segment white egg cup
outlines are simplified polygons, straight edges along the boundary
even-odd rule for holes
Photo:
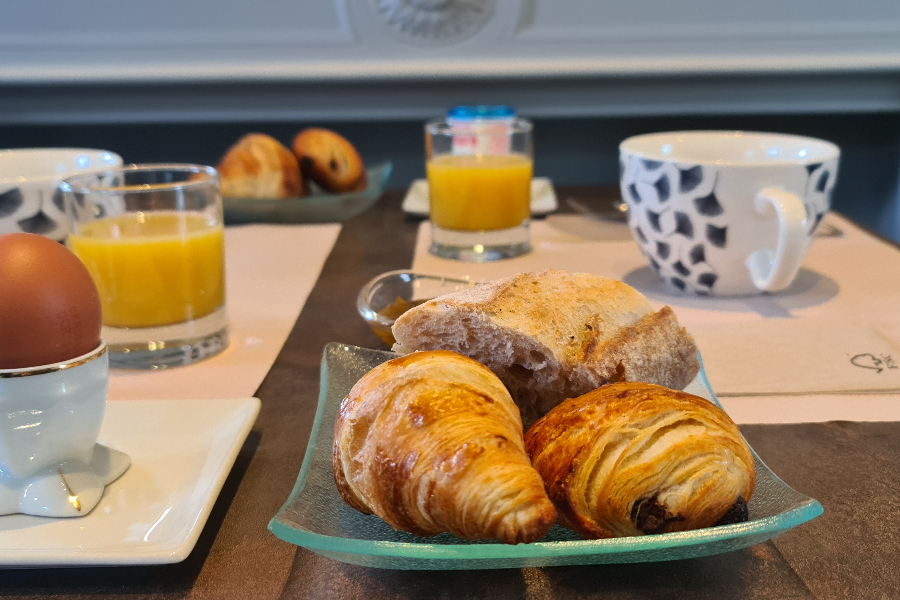
[[[87,515],[98,503],[106,486],[124,473],[132,463],[128,455],[97,443],[105,411],[108,388],[108,358],[106,342],[101,340],[99,346],[89,353],[64,362],[28,368],[0,370],[0,515],[16,513],[53,517],[74,517]]]

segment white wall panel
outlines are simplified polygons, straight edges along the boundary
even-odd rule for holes
[[[591,76],[675,72],[687,73],[793,71],[900,70],[900,2],[896,0],[628,0],[269,0],[261,3],[244,0],[158,0],[147,2],[113,0],[12,0],[0,5],[0,83],[131,81],[322,80],[578,75]]]
[[[677,114],[707,112],[849,111],[900,110],[900,0],[468,0],[47,0],[8,0],[0,3],[0,122],[15,123],[212,119],[217,118],[382,118],[400,115],[409,118],[458,101],[498,100],[518,104],[536,114]]]
[[[150,1],[120,0],[26,0],[3,2],[0,11],[0,48],[7,50],[44,50],[48,60],[64,58],[53,53],[102,48],[115,51],[141,48],[147,61],[173,52],[174,48],[191,49],[212,46],[232,49],[248,45],[294,45],[346,43],[352,39],[343,1],[267,0],[263,2],[242,1],[154,0]],[[112,57],[96,57],[100,61]]]

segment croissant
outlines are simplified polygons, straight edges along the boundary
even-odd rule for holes
[[[292,152],[271,136],[259,133],[250,133],[243,137],[227,151],[217,167],[221,180],[221,194],[226,197],[251,198],[286,198],[305,195],[304,184],[299,165]]]
[[[735,425],[721,409],[706,400],[687,393],[643,383],[620,383],[603,387],[560,404],[532,426],[525,436],[526,448],[545,483],[549,495],[560,514],[560,522],[586,538],[605,538],[688,530],[748,520],[747,504],[755,487],[754,457]]]
[[[556,512],[545,491],[541,480],[525,452],[519,411],[501,382],[482,364],[447,350],[412,354],[386,362],[366,374],[343,400],[335,427],[333,451],[333,471],[340,494],[349,505],[365,513],[374,513],[395,528],[425,537],[448,531],[464,539],[499,539],[506,543],[528,543],[543,537],[555,521]]]

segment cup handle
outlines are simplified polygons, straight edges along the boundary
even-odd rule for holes
[[[745,262],[754,285],[761,291],[774,292],[782,290],[789,286],[799,270],[807,246],[806,223],[806,212],[802,200],[796,195],[779,188],[770,187],[759,192],[754,201],[755,210],[762,215],[771,210],[775,210],[778,220],[778,242],[775,250],[764,248],[751,253]]]

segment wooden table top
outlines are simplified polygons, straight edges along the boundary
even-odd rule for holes
[[[824,515],[766,543],[726,554],[675,562],[476,571],[397,571],[373,569],[340,563],[276,539],[265,527],[291,492],[302,462],[317,403],[320,363],[324,344],[333,341],[374,348],[384,347],[355,311],[356,294],[368,280],[385,271],[410,267],[417,228],[400,210],[402,192],[392,190],[364,215],[345,223],[338,240],[281,353],[256,395],[263,401],[260,415],[236,462],[194,551],[182,564],[149,567],[87,568],[0,571],[0,596],[12,598],[171,599],[306,599],[557,598],[687,598],[691,600],[730,598],[829,599],[834,598],[900,599],[900,423],[837,422],[813,424],[743,426],[742,431],[762,459],[793,488],[822,502]],[[559,198],[571,196],[596,207],[619,196],[615,188],[559,188]]]

